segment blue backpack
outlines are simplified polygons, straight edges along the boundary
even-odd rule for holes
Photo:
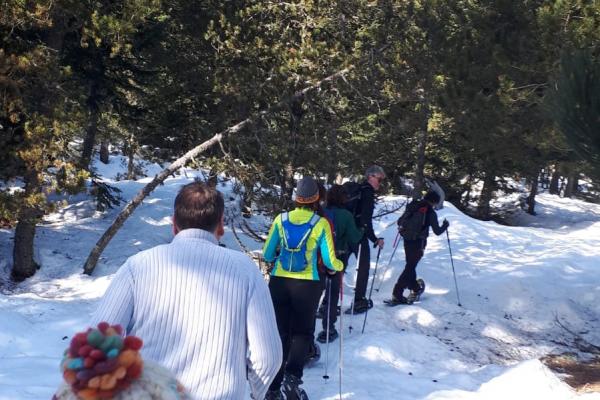
[[[312,230],[320,218],[317,214],[314,214],[308,222],[301,224],[294,224],[289,221],[288,213],[284,213],[281,218],[283,234],[282,235],[283,246],[281,248],[279,256],[279,260],[283,269],[290,272],[302,272],[307,266],[306,252],[307,248],[307,241]]]

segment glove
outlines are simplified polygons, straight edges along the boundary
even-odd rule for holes
[[[444,230],[448,228],[449,227],[449,223],[445,218],[442,225],[442,227]]]

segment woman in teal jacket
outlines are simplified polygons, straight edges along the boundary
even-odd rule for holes
[[[279,333],[283,348],[283,365],[270,387],[266,400],[283,399],[281,389],[286,399],[301,399],[306,397],[306,393],[299,386],[302,382],[304,362],[313,338],[315,315],[322,289],[317,266],[317,249],[320,253],[324,264],[328,272],[333,274],[343,269],[343,263],[336,258],[333,237],[329,223],[314,212],[318,209],[319,192],[316,181],[310,177],[304,177],[298,182],[296,190],[296,207],[293,211],[280,214],[274,220],[263,249],[263,256],[266,262],[275,262],[271,273],[269,287],[275,311]]]

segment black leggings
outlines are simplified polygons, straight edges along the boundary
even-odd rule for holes
[[[360,243],[360,254],[358,255],[359,259],[355,289],[354,298],[359,301],[365,298],[368,284],[370,267],[370,246],[371,244],[365,236]]]
[[[344,265],[344,269],[342,272],[338,272],[334,275],[326,278],[330,279],[331,291],[330,295],[327,290],[327,281],[324,280],[326,286],[323,301],[324,314],[322,317],[322,324],[323,330],[327,330],[327,326],[329,325],[330,329],[333,329],[337,320],[337,308],[343,276],[349,256],[348,252],[338,256]],[[331,302],[327,303],[330,297]],[[327,317],[329,311],[329,320]]]
[[[283,363],[269,390],[279,390],[285,373],[291,374],[302,379],[304,362],[313,338],[315,314],[322,290],[322,283],[318,281],[296,279],[271,276],[269,284],[270,291],[275,311],[278,328],[283,348]]]
[[[393,289],[393,294],[395,298],[399,299],[403,296],[403,292],[405,288],[416,291],[419,290],[419,286],[416,280],[417,279],[416,268],[418,263],[423,256],[426,245],[426,240],[404,240],[404,247],[406,260],[406,264],[404,269]]]

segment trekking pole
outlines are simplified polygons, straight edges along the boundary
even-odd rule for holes
[[[360,243],[358,247],[358,250],[356,254],[357,261],[356,264],[356,272],[358,271],[359,267],[360,259],[360,255],[362,243]],[[350,316],[351,315],[354,315],[355,299],[354,299],[352,303]],[[349,324],[349,333],[351,334],[353,328],[351,322]]]
[[[385,273],[390,266],[398,246],[400,241],[399,242],[400,232],[398,232],[395,238],[395,240],[393,246],[393,251],[389,260],[386,266],[382,271],[380,275],[381,277],[379,281],[378,289],[377,287],[375,292],[379,292],[383,283],[383,278],[385,274]]]
[[[343,364],[343,320],[343,316],[344,312],[342,310],[340,313],[340,332],[339,355],[339,400],[342,400],[342,386]],[[340,301],[341,307],[343,310],[343,305],[344,281],[344,277],[345,271],[343,270],[340,275]]]
[[[450,255],[452,270],[454,278],[455,285],[457,298],[457,306],[462,307],[459,296],[459,293],[458,289],[457,282],[454,265],[450,241],[449,236],[448,229],[446,229],[446,231],[448,247]]]
[[[328,372],[329,350],[329,344],[330,322],[331,300],[331,277],[326,275],[326,280],[327,302],[327,322],[326,335],[327,345],[326,352],[325,371],[322,379],[328,380],[329,378]]]
[[[377,267],[381,252],[381,247],[379,247],[376,259],[376,262],[372,281],[368,299],[368,304],[372,303],[371,302],[371,298],[375,281],[377,272]],[[361,334],[364,334],[365,327],[369,309],[368,305],[365,313],[365,317],[363,323]]]

